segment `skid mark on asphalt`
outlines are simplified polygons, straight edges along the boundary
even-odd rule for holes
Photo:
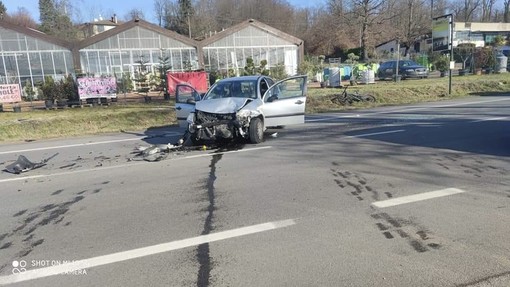
[[[333,162],[333,168],[329,169],[334,178],[334,182],[343,190],[347,192],[347,194],[354,196],[358,201],[362,201],[369,197],[374,200],[378,201],[385,196],[389,198],[394,196],[389,192],[384,192],[383,195],[377,190],[370,185],[368,183],[367,179],[360,175],[356,173],[348,171],[343,171],[338,169],[339,163]]]
[[[13,214],[12,217],[17,219],[18,225],[12,231],[0,235],[0,250],[5,250],[15,248],[18,250],[10,260],[18,260],[22,259],[28,255],[38,246],[44,243],[44,238],[38,238],[37,231],[41,228],[50,224],[59,225],[64,221],[65,217],[74,205],[85,199],[85,195],[87,189],[76,194],[64,201],[42,205],[30,210],[28,209],[21,210]],[[51,193],[51,199],[59,196],[64,190],[63,188]],[[10,264],[5,264],[0,267],[1,272]],[[91,194],[97,193],[102,190],[100,188],[95,190]],[[72,223],[68,221],[62,226],[68,226]],[[100,184],[106,184],[105,182]]]
[[[209,168],[210,168],[209,175],[205,184],[205,188],[207,192],[207,201],[208,199],[207,214],[201,235],[208,235],[214,228],[213,224],[215,207],[215,187],[214,185],[217,178],[216,173],[217,164],[222,158],[223,154],[217,154],[212,156]],[[202,287],[209,286],[210,282],[210,277],[212,266],[211,258],[210,254],[209,243],[204,243],[197,246],[196,257],[199,264],[199,268],[197,276],[197,286]]]
[[[375,225],[377,228],[386,239],[400,238],[405,240],[416,252],[421,253],[426,252],[432,249],[438,249],[442,246],[434,241],[433,237],[429,231],[415,223],[411,220],[407,220],[392,216],[384,212],[372,213],[370,216],[376,221]]]
[[[498,167],[488,164],[484,159],[480,157],[467,155],[457,154],[448,154],[444,155],[434,154],[432,158],[434,159],[435,164],[446,170],[454,172],[462,172],[466,174],[471,175],[477,178],[481,178],[485,176],[500,176],[502,175],[507,176],[510,174],[509,170],[502,167]]]
[[[415,223],[411,220],[407,220],[392,216],[385,212],[374,212],[369,215],[375,222],[375,226],[384,238],[389,239],[403,239],[415,252],[422,253],[434,249],[438,249],[442,246],[433,240],[431,232]],[[395,196],[390,191],[380,192],[368,184],[368,180],[360,174],[349,171],[342,171],[337,168],[341,165],[336,162],[332,162],[332,167],[330,171],[334,178],[334,181],[341,190],[360,201],[375,201],[391,199]],[[391,188],[395,187],[391,184],[387,185]]]

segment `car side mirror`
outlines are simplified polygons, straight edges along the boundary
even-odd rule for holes
[[[196,100],[193,98],[188,98],[186,102],[188,104],[194,104],[192,105],[196,104]]]

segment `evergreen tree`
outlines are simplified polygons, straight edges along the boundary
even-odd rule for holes
[[[193,8],[192,1],[190,0],[179,0],[178,3],[179,3],[178,22],[178,26],[176,27],[176,31],[181,34],[186,35],[190,35],[190,28],[191,18],[194,14],[194,10]]]
[[[0,19],[3,19],[6,14],[7,9],[6,8],[2,1],[0,0]]]
[[[58,9],[54,0],[39,0],[39,4],[40,18],[41,23],[39,29],[41,31],[49,35],[53,35],[66,40],[71,40],[76,38],[77,32],[71,21],[70,17],[66,15],[64,11],[59,11],[64,9]]]
[[[57,16],[58,14],[55,5],[54,0],[39,0],[39,4],[40,20],[41,24],[39,29],[43,32],[49,34],[53,34],[50,32],[55,31],[55,25],[57,20]]]

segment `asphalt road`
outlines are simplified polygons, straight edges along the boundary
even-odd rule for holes
[[[283,129],[260,145],[240,144],[217,150],[170,153],[166,159],[158,162],[138,161],[131,152],[139,145],[175,142],[182,131],[176,128],[146,132],[0,145],[0,166],[4,167],[22,155],[35,162],[58,153],[46,166],[21,174],[0,173],[0,283],[16,286],[510,286],[510,100],[508,96],[477,97],[453,101],[309,116],[306,124]]]

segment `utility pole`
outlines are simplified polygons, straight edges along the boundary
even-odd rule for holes
[[[187,15],[188,21],[188,26],[189,36],[190,40],[192,38],[191,33],[191,25],[190,18],[190,14],[188,11]]]
[[[431,0],[431,18],[433,19],[434,18],[433,16],[434,12],[433,14],[434,3],[434,0]]]

